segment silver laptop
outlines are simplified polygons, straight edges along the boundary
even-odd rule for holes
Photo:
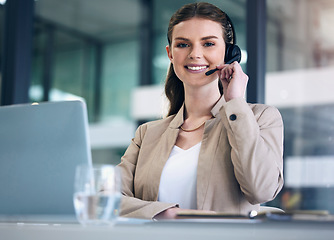
[[[73,198],[74,178],[76,165],[84,163],[91,163],[91,154],[89,140],[87,115],[85,102],[79,101],[65,101],[63,102],[47,102],[36,105],[26,104],[0,107],[0,215],[74,215]]]

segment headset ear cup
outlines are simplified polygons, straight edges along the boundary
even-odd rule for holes
[[[241,59],[241,51],[239,47],[235,44],[232,44],[228,43],[226,45],[225,56],[224,61],[225,63],[235,58],[235,62],[236,61],[240,63]]]

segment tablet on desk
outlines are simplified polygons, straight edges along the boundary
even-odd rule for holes
[[[249,217],[245,215],[231,214],[227,213],[211,212],[205,212],[198,211],[184,210],[186,211],[181,211],[177,213],[177,218],[180,219],[202,218],[205,219],[215,218],[230,219],[250,219]]]
[[[36,105],[26,104],[0,107],[0,215],[16,215],[20,216],[37,215],[74,215],[73,198],[73,186],[76,165],[91,162],[91,154],[89,140],[87,115],[85,102],[79,101],[64,101],[62,102],[47,102]]]

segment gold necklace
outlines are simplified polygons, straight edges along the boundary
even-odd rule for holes
[[[193,129],[184,129],[182,126],[182,124],[180,128],[185,132],[190,132],[194,131],[198,129],[204,125],[206,121],[205,120],[202,124],[197,127]]]

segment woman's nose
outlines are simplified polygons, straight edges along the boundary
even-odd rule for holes
[[[190,50],[189,54],[189,58],[192,59],[199,59],[201,58],[203,53],[202,52],[201,48],[198,46],[193,46]]]

